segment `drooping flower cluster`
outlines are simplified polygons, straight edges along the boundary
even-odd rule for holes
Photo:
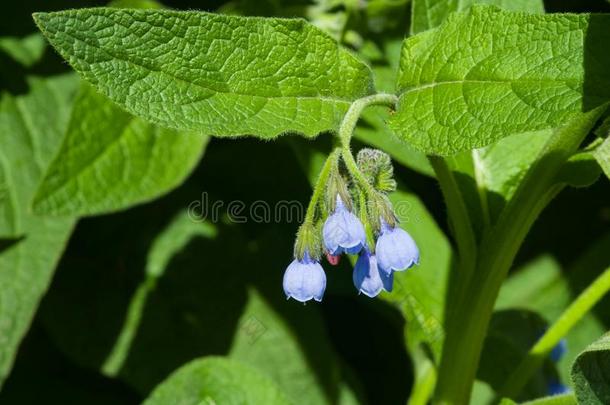
[[[316,222],[310,214],[300,228],[295,245],[295,258],[286,270],[283,282],[284,291],[287,297],[303,302],[313,299],[320,302],[326,288],[326,276],[319,261],[323,250],[330,265],[337,265],[342,254],[359,255],[354,267],[352,279],[357,291],[369,297],[374,297],[384,290],[391,293],[395,271],[403,271],[419,263],[419,250],[413,238],[399,226],[391,205],[385,195],[395,188],[389,157],[380,151],[365,149],[358,156],[358,167],[361,181],[365,179],[366,183],[354,183],[349,187],[339,169],[339,159],[330,161],[329,175],[326,184],[316,185],[324,187],[326,199],[325,203],[312,202],[313,210],[308,210],[309,214],[315,213],[317,208],[322,213]],[[318,239],[321,232],[322,240]],[[357,207],[353,201],[358,201]]]

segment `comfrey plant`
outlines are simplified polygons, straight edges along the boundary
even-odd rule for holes
[[[535,403],[610,404],[608,308],[590,312],[610,288],[608,229],[570,228],[561,261],[547,257],[556,251],[544,245],[544,259],[516,256],[539,215],[562,190],[571,187],[585,188],[610,175],[610,51],[609,14],[545,14],[543,0],[328,1],[267,13],[283,16],[294,13],[307,18],[243,17],[251,1],[236,1],[219,13],[168,10],[149,0],[122,0],[114,4],[155,9],[103,7],[33,14],[40,31],[82,80],[72,73],[49,79],[15,80],[20,94],[3,95],[0,105],[0,317],[0,378],[6,376],[78,217],[115,212],[154,199],[181,185],[199,162],[209,137],[238,138],[248,136],[267,141],[299,135],[313,142],[299,144],[286,139],[300,161],[307,155],[307,176],[318,177],[283,280],[285,296],[300,302],[323,300],[327,284],[322,258],[333,266],[346,254],[354,263],[352,279],[358,293],[374,298],[404,324],[404,339],[393,353],[407,353],[413,366],[409,405],[509,403],[560,393]],[[193,353],[222,353],[254,366],[213,359],[188,364],[162,384],[146,404],[218,402],[231,404],[230,398],[252,398],[253,404],[300,403],[329,404],[360,399],[324,336],[322,319],[312,328],[298,317],[279,319],[294,312],[313,317],[330,307],[326,302],[314,308],[285,302],[279,286],[284,263],[261,268],[248,262],[247,271],[273,271],[273,288],[252,288],[274,297],[285,312],[269,307],[254,292],[244,305],[246,276],[215,291],[201,262],[221,255],[193,255],[205,279],[192,298],[166,304],[161,311],[171,326],[139,329],[139,323],[149,321],[146,298],[171,262],[192,237],[213,234],[185,220],[173,222],[154,242],[148,233],[142,245],[152,245],[146,268],[146,278],[120,317],[126,324],[104,363],[79,359],[78,364],[94,364],[105,376],[136,379],[127,383],[143,393]],[[161,351],[170,350],[166,339],[148,335],[170,330],[184,319],[186,333],[174,333],[170,339],[197,336],[196,342],[157,367],[134,370],[148,346],[131,355],[132,344],[163,342]],[[43,43],[41,36],[16,49],[17,41],[0,41],[0,52],[13,52],[22,72],[55,71],[31,66]],[[255,333],[267,326],[273,332],[251,345],[243,344],[239,334],[211,335],[246,323]],[[253,152],[246,159],[220,158],[211,171],[215,176],[263,157]],[[398,393],[388,403],[404,402],[407,390],[368,388],[375,395],[367,403],[379,403],[377,396]],[[408,201],[414,221],[400,220],[399,201]],[[227,316],[191,315],[227,304]],[[589,194],[578,194],[571,212],[582,211]],[[604,228],[605,210],[588,215]],[[318,136],[333,140],[331,150],[312,140]],[[296,386],[282,375],[307,375]],[[285,373],[269,369],[279,365],[301,367]],[[265,245],[243,240],[250,253]],[[322,353],[325,363],[303,357]],[[607,202],[607,189],[594,197]],[[162,371],[144,381],[149,369]],[[177,290],[190,288],[189,281],[181,281]],[[418,185],[417,194],[402,184]],[[82,345],[62,346],[66,353]],[[281,0],[263,3],[273,9]],[[210,294],[211,305],[200,304]]]
[[[313,299],[320,302],[326,287],[326,276],[319,262],[323,251],[331,264],[337,264],[340,254],[359,255],[353,270],[353,282],[358,291],[370,297],[375,297],[383,290],[392,292],[393,272],[406,270],[419,262],[419,251],[415,242],[407,232],[397,226],[396,216],[386,195],[396,188],[390,156],[378,150],[364,149],[358,153],[356,166],[347,148],[343,150],[351,166],[347,171],[351,176],[351,182],[347,182],[340,170],[341,147],[336,149],[329,157],[320,175],[303,224],[297,234],[293,261],[286,270],[283,282],[284,291],[287,297],[303,302]]]

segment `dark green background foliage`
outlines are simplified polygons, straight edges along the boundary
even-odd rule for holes
[[[445,235],[450,235],[442,196],[425,156],[389,135],[382,111],[368,110],[356,131],[355,148],[373,144],[391,154],[400,191],[396,195],[411,202],[407,227],[422,249],[422,267],[411,270],[428,272],[423,277],[400,276],[394,293],[372,300],[353,291],[351,268],[346,257],[338,267],[327,266],[328,287],[322,304],[301,305],[285,298],[281,287],[283,271],[291,259],[297,221],[235,223],[226,214],[226,204],[217,223],[190,221],[186,210],[205,193],[209,201],[277,202],[294,199],[306,206],[318,166],[316,155],[330,150],[330,137],[324,134],[313,140],[285,136],[267,143],[252,138],[199,140],[184,145],[169,158],[184,160],[184,168],[176,168],[175,180],[154,177],[166,172],[165,167],[147,168],[154,174],[136,172],[135,178],[162,183],[156,193],[119,192],[105,203],[82,210],[79,215],[102,214],[76,219],[70,195],[36,194],[34,185],[23,184],[17,196],[23,226],[10,228],[11,216],[0,210],[0,225],[9,230],[0,234],[0,256],[28,243],[21,256],[1,263],[24,266],[18,275],[0,279],[7,284],[20,278],[19,297],[33,295],[31,309],[15,304],[11,317],[24,314],[22,323],[0,317],[0,345],[10,352],[0,353],[0,404],[108,404],[163,403],[171,391],[150,393],[179,367],[204,356],[224,356],[230,360],[199,360],[186,366],[211,386],[233,375],[257,387],[257,393],[235,391],[226,401],[240,401],[242,395],[268,403],[329,404],[406,404],[414,379],[414,346],[427,339],[414,324],[423,316],[434,321],[443,308],[418,308],[410,298],[442,295],[452,254]],[[566,307],[610,262],[610,181],[597,170],[586,188],[566,188],[534,224],[500,293],[481,360],[473,403],[483,403],[488,397],[485,385],[498,389],[529,348]],[[48,104],[70,103],[92,89],[79,84],[69,67],[50,46],[40,47],[33,38],[32,53],[14,54],[10,45],[0,47],[0,87],[4,107],[36,111]],[[343,36],[343,42],[373,66],[378,89],[392,90],[403,37],[410,32],[411,4],[406,0],[385,0],[350,15],[346,26],[359,37]],[[557,365],[548,360],[528,384],[520,399],[543,397],[551,379],[570,385],[571,370],[581,380],[588,373],[603,374],[588,363],[596,347],[580,355],[574,372],[570,368],[577,355],[610,328],[610,299],[603,300],[567,337],[568,351]],[[245,15],[310,17],[333,33],[334,19],[346,18],[343,1],[325,8],[323,14],[306,1],[246,0],[197,2],[184,0],[163,2],[174,9],[197,9]],[[108,5],[101,1],[7,1],[0,16],[0,38],[25,38],[38,32],[31,17],[33,12]],[[34,122],[34,128],[48,128],[49,134],[34,136],[34,143],[42,141],[40,165],[48,168],[70,123],[68,111],[58,110],[53,124]],[[610,4],[602,1],[548,1],[544,3],[547,12],[610,12]],[[126,135],[123,142],[163,130],[146,123],[111,105],[109,114],[141,129]],[[42,175],[24,163],[7,148],[0,155],[31,175],[37,185]],[[84,135],[68,145],[95,144],[100,138]],[[116,152],[99,165],[120,166],[122,155]],[[500,194],[489,195],[492,213],[504,204]],[[0,206],[6,195],[5,178],[0,176]],[[8,330],[28,332],[20,343]],[[434,343],[424,346],[425,355],[436,356]],[[39,263],[59,261],[54,273]],[[46,90],[67,99],[62,102],[46,94]],[[35,216],[48,210],[61,216]],[[9,296],[0,307],[14,305]],[[63,253],[61,246],[74,226]],[[29,327],[29,318],[42,297]],[[26,197],[34,207],[22,203]]]

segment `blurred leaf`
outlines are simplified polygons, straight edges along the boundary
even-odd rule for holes
[[[495,392],[488,383],[485,382],[478,379],[475,379],[472,390],[470,399],[470,403],[479,405],[490,404],[495,398]],[[507,399],[505,399],[497,405],[515,405],[517,404]]]
[[[558,395],[550,396],[530,401],[522,403],[522,405],[578,405],[574,394],[564,394],[562,395]],[[510,405],[510,403],[505,403],[507,404],[502,403],[501,405]]]
[[[585,150],[576,153],[569,159],[565,163],[558,173],[557,178],[557,183],[565,183],[570,186],[575,188],[588,187],[594,184],[599,178],[602,170],[595,158],[594,151]]]
[[[30,67],[40,60],[42,57],[46,46],[46,42],[43,36],[39,33],[35,33],[23,38],[5,37],[0,37],[0,51],[7,53],[12,58],[21,64],[26,67]]]
[[[601,123],[594,131],[595,134],[600,138],[605,138],[609,136],[610,136],[610,115],[608,115],[608,111],[606,111],[606,115],[602,122]]]
[[[179,211],[165,229],[157,235],[152,244],[147,258],[144,279],[139,285],[131,297],[124,322],[113,346],[101,367],[104,375],[116,376],[125,363],[131,349],[135,337],[139,329],[142,316],[149,294],[154,291],[158,278],[162,276],[174,255],[179,254],[181,250],[187,247],[189,242],[195,238],[200,237],[213,240],[217,234],[216,227],[206,222],[193,221],[186,211]]]
[[[156,9],[163,8],[163,6],[160,2],[153,0],[112,0],[108,5],[109,7],[124,8],[147,9]]]
[[[446,20],[450,13],[468,10],[473,4],[483,4],[494,5],[512,11],[524,11],[532,13],[544,13],[544,2],[540,0],[412,0],[411,30],[411,34],[416,34],[436,27]]]
[[[403,38],[407,27],[407,22],[410,9],[409,4],[411,0],[370,0],[365,3],[366,7],[365,11],[367,19],[367,27],[373,32],[382,34],[388,37],[390,30],[398,30]]]
[[[488,383],[491,388],[496,391],[502,388],[507,379],[546,329],[548,325],[547,321],[535,312],[521,309],[512,309],[494,312],[485,341],[477,373],[477,378]],[[548,382],[551,378],[556,379],[554,365],[548,360],[544,369],[534,375],[520,395],[520,399],[534,398],[546,395],[548,391]]]
[[[593,245],[563,272],[559,263],[549,256],[543,256],[529,263],[509,277],[502,287],[496,305],[496,310],[513,308],[518,309],[525,309],[537,312],[543,316],[549,323],[555,321],[576,296],[605,268],[610,260],[610,233]],[[607,310],[607,298],[597,306],[598,311],[587,315],[579,321],[578,327],[573,328],[566,337],[567,343],[567,352],[559,361],[558,368],[563,383],[569,381],[570,369],[572,362],[578,353],[585,348],[590,341],[604,332],[607,324],[610,320],[610,314]]]
[[[450,163],[460,187],[461,192],[466,200],[471,218],[476,225],[477,229],[482,229],[485,221],[493,224],[498,218],[507,202],[511,199],[531,166],[537,159],[554,131],[544,130],[539,132],[517,134],[502,139],[485,147],[446,158]],[[577,153],[565,162],[557,175],[556,182],[563,183],[575,188],[591,186],[599,177],[600,170],[591,153],[588,149]],[[481,212],[488,217],[481,217]]]
[[[35,14],[35,19],[49,40],[83,77],[129,112],[158,124],[182,130],[192,130],[218,136],[240,136],[247,134],[269,139],[288,131],[296,131],[312,138],[322,131],[336,129],[352,101],[373,92],[371,72],[367,66],[326,34],[302,20],[292,19],[259,19],[211,14],[202,12],[182,12],[162,10],[132,10],[100,8]],[[163,21],[173,21],[170,28],[164,27]],[[89,24],[94,18],[98,24]]]
[[[345,383],[334,352],[328,342],[318,307],[287,304],[281,293],[281,278],[269,269],[280,268],[282,257],[273,253],[277,246],[277,231],[267,236],[257,234],[256,244],[265,244],[253,252],[235,227],[222,226],[216,232],[210,224],[201,223],[185,210],[177,212],[172,221],[157,232],[149,247],[123,246],[125,241],[117,241],[118,247],[130,256],[124,261],[114,257],[118,252],[111,246],[91,257],[66,260],[45,303],[43,319],[56,344],[79,364],[119,378],[144,395],[170,373],[185,362],[203,355],[225,355],[248,364],[273,380],[297,404],[356,403],[354,395]],[[134,230],[121,237],[135,245],[153,231],[138,226],[132,209],[127,227]],[[120,231],[125,219],[115,218],[113,226],[106,230],[99,224],[95,228],[101,240]],[[274,293],[273,305],[252,288],[253,283],[257,288],[268,286]],[[146,221],[154,207],[139,208],[141,220]],[[77,289],[84,283],[95,285],[95,289]],[[235,254],[234,247],[244,249],[243,254]],[[264,254],[275,258],[275,264],[271,264]],[[87,250],[78,249],[79,255],[87,255]],[[120,268],[113,268],[112,261],[118,261]],[[253,272],[263,280],[252,280]],[[251,263],[263,263],[260,270]]]
[[[146,122],[129,114],[88,85],[84,85],[77,96],[66,136],[60,150],[47,171],[33,201],[33,209],[37,214],[56,215],[91,215],[115,211],[156,198],[181,184],[199,161],[209,138],[198,134],[165,129]]]
[[[177,213],[165,229],[155,237],[147,257],[145,275],[152,277],[161,277],[173,257],[186,247],[191,240],[198,237],[213,239],[217,238],[217,230],[215,226],[208,222],[198,221],[189,215],[189,211],[185,210]]]
[[[0,141],[3,147],[0,151],[0,236],[16,237],[24,234],[29,223],[19,217],[25,216],[29,217],[29,212],[26,208],[41,176],[59,145],[63,136],[70,110],[76,79],[72,74],[48,80],[34,78],[30,79],[31,90],[29,94],[16,97],[3,93],[0,108]]]
[[[71,405],[131,405],[142,402],[140,397],[123,385],[120,381],[108,379],[93,371],[85,370],[71,362],[59,352],[53,343],[44,332],[39,323],[35,322],[22,343],[13,369],[0,392],[0,404],[16,404],[23,405],[44,403],[50,405],[54,404]]]
[[[526,402],[522,402],[521,405],[577,405],[576,399],[573,394],[564,394],[562,395],[558,395],[550,396]],[[503,398],[499,405],[517,405],[517,403],[507,398]]]
[[[604,140],[602,144],[597,147],[594,151],[593,154],[599,164],[607,177],[610,179],[610,136]]]
[[[358,402],[340,381],[339,369],[336,364],[336,356],[326,342],[324,332],[317,320],[316,312],[303,311],[301,306],[295,311],[289,311],[293,315],[299,317],[300,329],[304,332],[306,326],[309,338],[316,347],[314,356],[303,349],[293,335],[290,325],[276,313],[261,295],[250,290],[248,303],[238,323],[239,326],[228,356],[255,367],[276,382],[294,403],[311,404],[336,403],[339,394],[343,394],[343,401],[350,403]],[[326,368],[321,377],[311,371],[318,366],[307,364],[313,361]],[[325,386],[335,391],[330,395],[324,392]]]
[[[598,45],[608,40],[608,32],[604,29],[610,17],[602,14],[559,14],[539,15],[502,11],[492,7],[475,6],[469,12],[452,14],[437,30],[429,31],[407,39],[404,43],[397,89],[402,93],[397,109],[390,122],[390,126],[400,138],[423,152],[441,155],[447,155],[487,145],[509,135],[558,127],[583,111],[588,111],[607,102],[610,95],[610,83],[605,74],[604,62],[609,58]]]
[[[489,214],[489,218],[492,223],[498,217],[506,202],[511,199],[524,177],[527,171],[538,158],[544,146],[552,135],[552,131],[546,130],[533,133],[518,134],[504,138],[493,144],[472,152],[477,187],[481,189],[483,194],[481,197]]]
[[[572,377],[577,399],[580,404],[595,405],[610,404],[610,334],[606,334],[589,346],[581,353],[577,357],[573,365],[572,372]]]
[[[219,357],[209,357],[193,361],[181,367],[156,388],[151,395],[144,403],[144,405],[210,405],[217,404],[230,405],[287,404],[291,403],[271,380],[265,377],[252,368],[235,361]]]
[[[59,146],[67,124],[71,100],[75,89],[76,79],[72,74],[46,80],[34,78],[30,80],[30,93],[16,97],[4,93],[0,102],[0,179],[4,183],[0,188],[0,236],[11,238],[20,236],[19,240],[0,251],[0,385],[6,377],[12,365],[20,341],[28,329],[39,302],[47,288],[58,260],[75,221],[71,218],[51,219],[32,216],[27,207],[42,174]]]

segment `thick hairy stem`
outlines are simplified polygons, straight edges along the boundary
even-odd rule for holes
[[[325,187],[329,176],[334,167],[337,165],[340,152],[340,147],[336,147],[330,154],[324,164],[316,181],[311,199],[306,212],[305,223],[309,224],[313,224],[315,219],[316,210],[321,199],[324,195]]]
[[[576,117],[565,126],[555,131],[536,162],[528,172],[512,199],[508,203],[497,222],[482,240],[478,254],[475,270],[462,300],[456,303],[457,309],[447,323],[446,339],[443,348],[435,399],[435,403],[463,405],[468,404],[488,326],[500,286],[505,278],[517,252],[530,228],[539,214],[553,197],[564,187],[555,183],[556,174],[566,159],[576,151],[600,114],[599,109]]]
[[[444,158],[436,156],[429,156],[428,158],[434,170],[446,203],[450,225],[455,237],[459,257],[459,261],[456,268],[457,274],[452,279],[457,283],[451,292],[450,299],[460,301],[464,293],[464,289],[468,284],[475,267],[477,252],[477,243],[470,216],[464,199],[454,175],[449,166]]]
[[[397,103],[398,99],[395,95],[382,93],[369,96],[354,101],[344,117],[339,130],[339,136],[342,146],[342,157],[350,174],[367,195],[371,196],[374,192],[373,188],[359,169],[351,152],[350,145],[351,139],[359,118],[365,108],[371,105],[386,105],[392,107]]]

